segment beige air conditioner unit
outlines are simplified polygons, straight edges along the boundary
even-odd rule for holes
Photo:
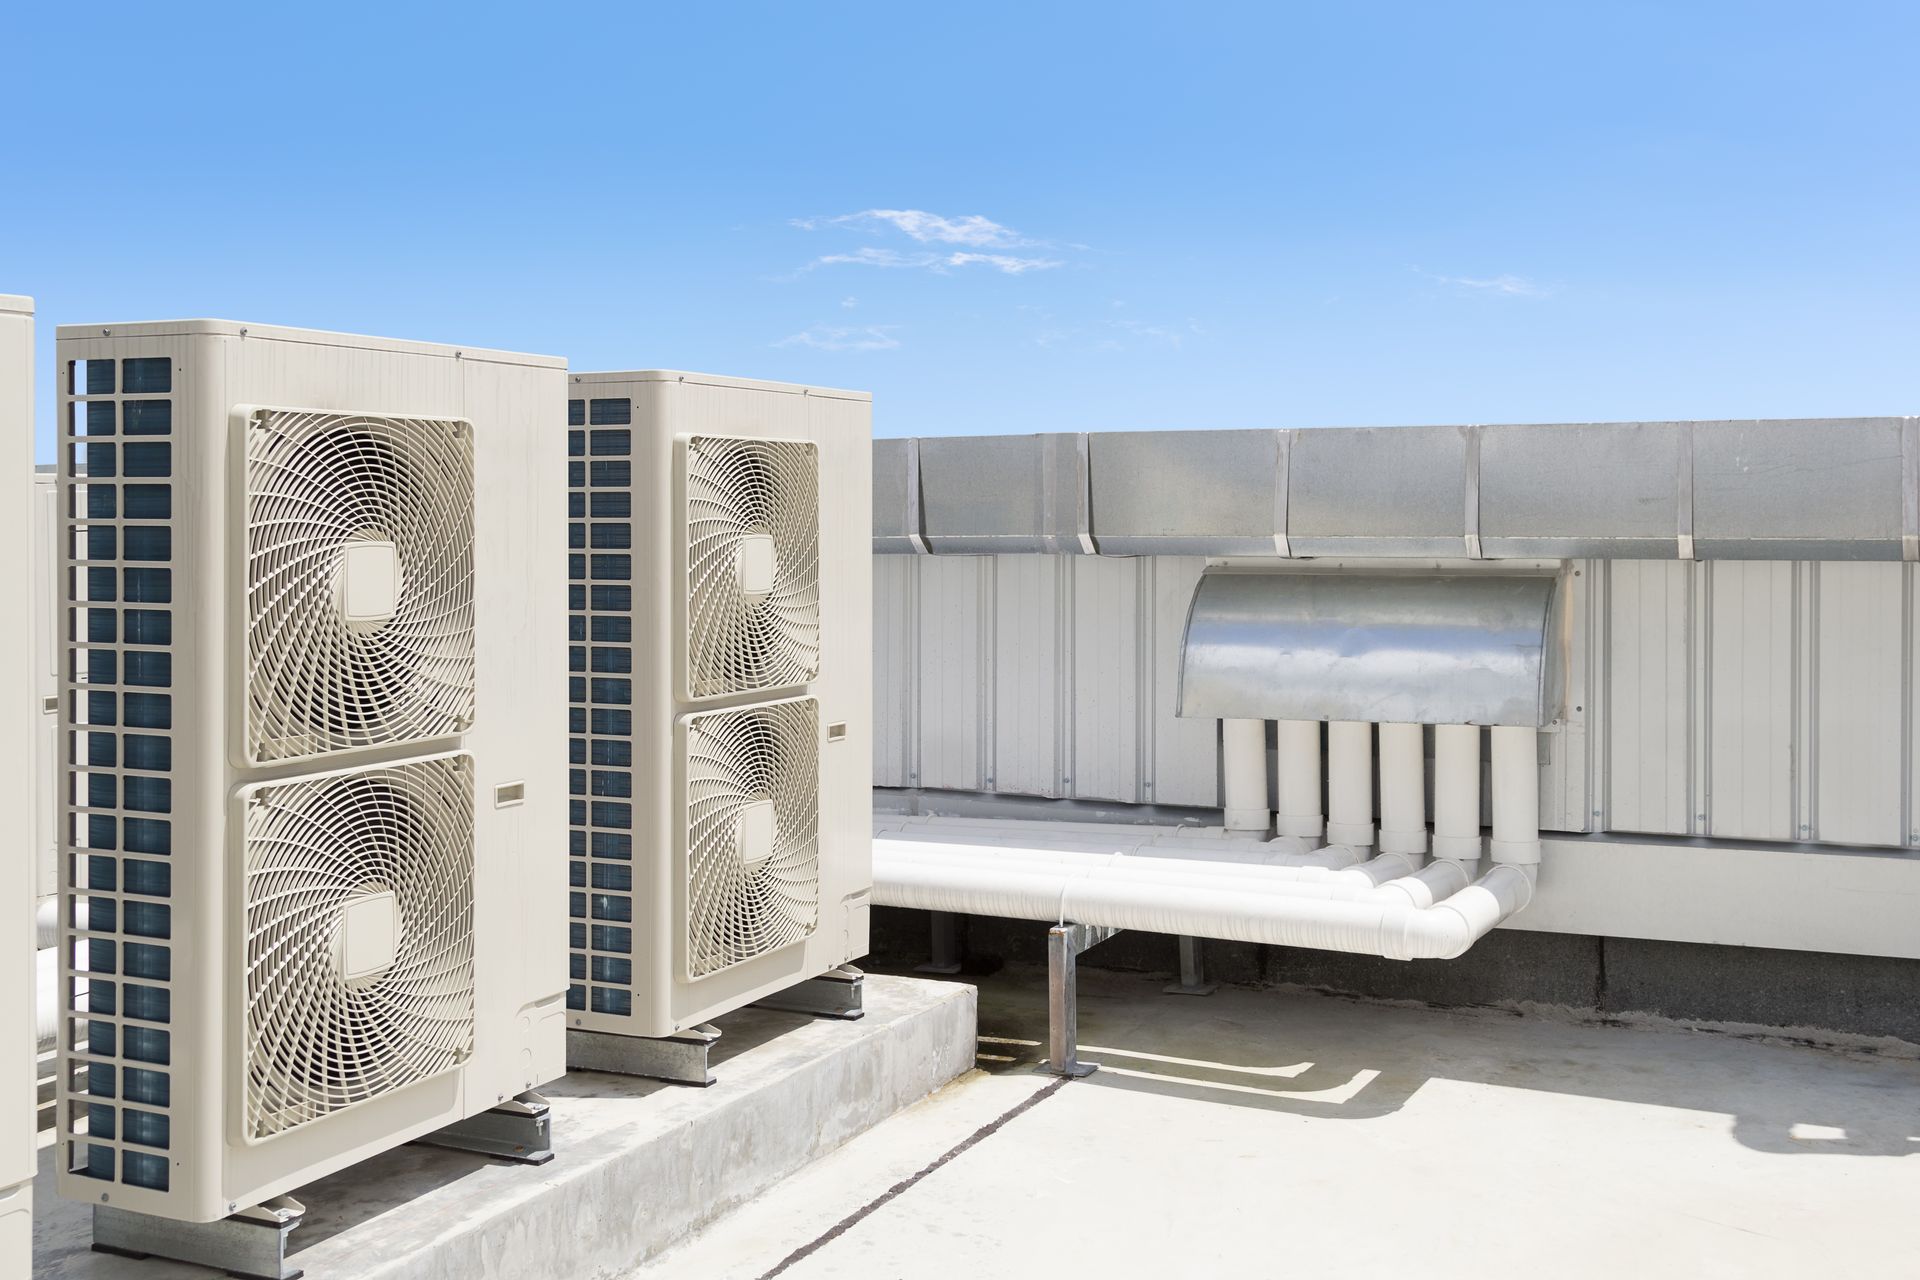
[[[563,492],[545,444],[566,394],[562,360],[211,320],[59,329],[64,654],[60,690],[63,1011],[59,1191],[94,1205],[197,1223],[218,1219],[489,1108],[564,1072],[564,957],[554,930],[566,900],[552,868],[565,828],[565,709],[553,698],[566,658],[556,630],[526,625],[530,600],[559,598]]]
[[[870,398],[865,394],[669,371],[574,374],[568,403],[571,836],[569,1025],[587,1033],[669,1036],[866,954],[871,883],[871,697]]]
[[[0,519],[7,523],[0,545],[12,551],[0,560],[0,583],[17,612],[10,625],[0,630],[0,778],[4,779],[5,810],[15,829],[14,847],[0,862],[0,1188],[0,1275],[27,1275],[31,1271],[32,1193],[36,1151],[35,926],[37,849],[30,851],[18,833],[35,829],[34,779],[39,718],[33,667],[33,637],[27,621],[40,615],[31,605],[35,583],[34,564],[24,552],[30,546],[33,445],[33,304],[29,298],[0,294],[0,473],[8,477],[0,492]]]

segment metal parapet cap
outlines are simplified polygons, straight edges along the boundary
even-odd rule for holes
[[[1560,717],[1566,646],[1554,575],[1338,574],[1214,569],[1204,574],[1196,587],[1182,643],[1177,714],[1186,717],[1543,727]]]

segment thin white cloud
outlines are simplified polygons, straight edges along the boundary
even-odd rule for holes
[[[1490,277],[1466,277],[1437,274],[1414,268],[1421,274],[1438,283],[1465,291],[1497,296],[1518,297],[1545,297],[1548,291],[1527,278],[1510,274],[1502,274]]]
[[[951,218],[921,210],[870,209],[860,212],[824,218],[796,219],[794,225],[810,230],[833,226],[874,229],[889,226],[922,243],[952,244],[975,248],[1017,247],[1034,243],[1010,228],[979,215],[967,215]]]
[[[816,259],[812,266],[853,264],[887,268],[924,267],[938,259],[939,255],[922,253],[907,254],[893,249],[868,246],[848,252],[825,255]]]
[[[957,267],[976,264],[986,264],[1008,274],[1021,274],[1027,271],[1053,269],[1062,265],[1061,261],[1044,258],[1029,258],[998,254],[986,254],[970,252],[955,252],[947,256],[944,266]]]
[[[858,306],[858,299],[853,296],[848,296],[842,299],[840,304],[843,309],[852,309]]]
[[[803,346],[825,351],[876,351],[898,348],[901,344],[892,332],[898,325],[843,326],[818,325],[774,342],[775,347]]]
[[[890,269],[919,269],[941,274],[969,266],[984,265],[1007,274],[1021,274],[1029,271],[1050,269],[1063,265],[1059,260],[962,251],[946,252],[903,252],[885,247],[866,246],[849,252],[823,255],[810,264],[808,268],[839,265],[859,265]]]
[[[833,217],[794,219],[792,225],[807,230],[846,228],[875,233],[900,233],[920,246],[958,246],[954,248],[901,248],[872,244],[822,255],[802,269],[848,265],[893,269],[920,270],[942,275],[970,267],[983,267],[1012,276],[1064,266],[1060,258],[1003,252],[1012,248],[1044,246],[1039,242],[980,215],[948,217],[921,210],[872,209]]]

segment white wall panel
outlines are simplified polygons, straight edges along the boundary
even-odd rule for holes
[[[990,623],[992,562],[988,557],[914,557],[919,569],[918,651],[920,762],[918,785],[937,789],[981,790],[987,775],[983,750],[991,741],[992,688],[982,660],[991,648],[983,641]]]
[[[917,557],[883,555],[874,557],[873,575],[874,681],[874,785],[885,787],[907,787],[917,773],[917,587],[919,574]]]
[[[1707,755],[1709,762],[1706,801],[1710,834],[1720,837],[1780,840],[1795,839],[1794,774],[1795,565],[1784,562],[1725,561],[1708,564]]]
[[[1066,557],[1037,555],[994,556],[994,640],[992,670],[995,705],[993,768],[988,788],[1002,792],[1041,796],[1061,795],[1067,744],[1063,689],[1066,636],[1062,621]]]
[[[1691,565],[1682,562],[1616,561],[1608,563],[1610,615],[1607,633],[1607,828],[1614,830],[1680,834],[1690,830],[1690,701]]]
[[[1181,643],[1194,590],[1206,562],[1200,557],[1157,557],[1150,561],[1153,590],[1152,661],[1143,665],[1143,679],[1151,683],[1145,701],[1153,713],[1153,769],[1149,799],[1166,804],[1211,807],[1219,805],[1218,750],[1218,722],[1207,719],[1183,719],[1175,716]]]
[[[1070,793],[1082,798],[1139,802],[1146,798],[1141,793],[1140,661],[1142,637],[1141,590],[1148,560],[1076,556],[1073,563],[1072,605],[1074,665],[1072,694],[1074,749],[1070,771]]]
[[[1902,794],[1906,763],[1903,749],[1907,698],[1906,569],[1896,563],[1830,563],[1816,566],[1815,680],[1812,753],[1815,770],[1815,838],[1835,843],[1900,844],[1905,834]]]

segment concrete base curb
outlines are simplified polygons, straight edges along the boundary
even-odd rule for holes
[[[309,1215],[292,1237],[290,1260],[314,1280],[596,1280],[620,1276],[698,1228],[971,1068],[975,1054],[976,1000],[970,985],[870,974],[866,980],[866,1017],[854,1023],[748,1008],[717,1021],[724,1034],[714,1054],[715,1087],[699,1090],[592,1072],[574,1073],[540,1090],[552,1103],[555,1161],[539,1168],[504,1165],[468,1154],[425,1147],[404,1147],[298,1191]],[[51,1149],[43,1155],[35,1236],[35,1275],[50,1280],[183,1280],[208,1274],[200,1269],[93,1254],[89,1249],[87,1208],[52,1196]]]

